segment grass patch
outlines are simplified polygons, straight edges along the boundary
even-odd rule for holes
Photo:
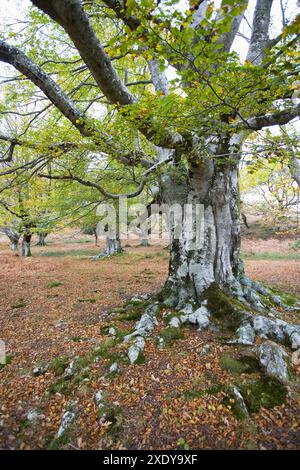
[[[73,337],[70,339],[74,342],[78,343],[83,341],[83,339],[81,337],[77,336]]]
[[[16,309],[23,308],[27,306],[26,302],[22,299],[19,300],[19,301],[11,306],[13,308],[11,309]]]
[[[132,310],[134,311],[123,313],[125,314],[121,314],[117,317],[116,318],[117,321],[135,321],[140,319],[142,315],[142,311],[136,310]]]
[[[52,251],[48,251],[42,252],[37,256],[44,257],[64,257],[68,256],[73,257],[90,257],[99,254],[99,249],[80,249],[76,250],[74,249],[70,249],[72,250]]]
[[[53,371],[56,376],[59,376],[63,374],[69,363],[69,358],[65,356],[61,357],[59,357],[54,359],[48,366],[48,369]]]
[[[2,363],[0,363],[0,370],[4,368],[7,365],[11,364],[11,363],[13,359],[13,355],[9,354],[7,356],[6,354],[5,361],[2,365]]]
[[[183,393],[183,397],[188,401],[194,400],[195,398],[199,398],[203,396],[204,395],[204,391],[197,389],[199,388],[194,387],[190,390],[188,390]]]
[[[159,335],[162,339],[163,337],[164,344],[165,346],[169,346],[175,341],[183,338],[183,334],[181,330],[178,328],[172,327],[168,327],[160,331]]]
[[[265,378],[259,380],[245,384],[237,385],[244,399],[245,403],[247,407],[250,412],[258,412],[261,406],[268,409],[272,408],[278,405],[286,404],[287,395],[287,391],[286,387],[279,382],[275,380],[269,380]]]
[[[70,441],[71,437],[70,438],[70,433],[67,431],[65,431],[60,437],[56,437],[50,441],[51,442],[47,445],[47,449],[50,450],[59,450],[65,447]]]
[[[58,287],[62,285],[63,285],[63,283],[58,281],[52,281],[48,283],[47,286],[49,288],[53,288]]]
[[[97,301],[97,299],[93,298],[89,298],[85,299],[81,298],[77,300],[79,301],[77,302],[84,303],[90,303],[95,304]]]
[[[230,372],[233,374],[251,373],[259,371],[258,363],[255,357],[249,356],[244,356],[239,359],[233,358],[232,356],[225,354],[220,359],[220,364],[221,368]]]
[[[118,339],[107,338],[99,345],[85,355],[80,357],[75,361],[73,366],[72,375],[67,377],[61,377],[48,388],[47,393],[51,395],[56,393],[60,393],[68,396],[74,388],[79,388],[77,386],[91,377],[90,366],[99,358],[107,359],[110,365],[117,361],[126,364],[128,363],[128,358],[118,353],[112,349],[119,343]],[[64,360],[64,357],[53,361],[51,368],[56,371],[56,375],[61,375],[65,370],[70,360]]]
[[[247,252],[242,252],[242,258],[246,259],[255,260],[299,260],[300,258],[300,253],[293,253],[271,252],[267,252],[257,253],[249,252],[245,251]]]

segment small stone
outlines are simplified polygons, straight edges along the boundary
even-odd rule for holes
[[[73,362],[72,360],[65,371],[65,377],[72,377],[74,373],[74,363],[75,365],[74,361]]]
[[[110,367],[109,372],[112,373],[117,373],[121,370],[120,369],[117,362],[114,362]]]
[[[110,327],[108,331],[108,334],[113,337],[117,336],[116,335],[116,329],[114,327]]]
[[[104,406],[103,400],[104,402],[104,396],[102,391],[100,390],[96,392],[94,398],[95,404],[100,408]]]
[[[208,354],[210,350],[210,347],[207,343],[206,345],[204,345],[200,353],[200,357],[203,357]]]
[[[233,396],[235,400],[235,406],[238,410],[238,413],[240,417],[244,419],[249,417],[249,414],[243,397],[237,388],[237,387],[234,386],[232,389]]]
[[[271,299],[273,302],[279,306],[282,306],[283,305],[282,298],[280,297],[281,296],[275,295],[271,297]]]
[[[298,332],[294,331],[290,336],[291,344],[291,348],[294,350],[300,348],[300,334]]]
[[[59,429],[57,433],[57,437],[61,437],[66,431],[69,427],[71,423],[75,420],[76,417],[74,408],[76,403],[72,401],[70,401],[67,405],[64,411]]]
[[[140,353],[140,349],[138,348],[134,345],[133,345],[129,347],[128,352],[128,357],[130,361],[131,364],[134,364],[138,358]]]
[[[38,376],[42,375],[46,372],[47,368],[46,366],[37,366],[33,368],[32,372],[33,376]]]
[[[37,413],[39,412],[35,409],[33,409],[29,411],[27,415],[27,420],[31,422],[35,422],[44,417],[44,415]]]
[[[171,327],[180,328],[180,323],[181,325],[179,318],[175,317],[172,317],[170,321],[169,322],[169,326]]]

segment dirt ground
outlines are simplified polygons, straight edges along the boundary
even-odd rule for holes
[[[133,328],[134,320],[116,321],[117,309],[135,294],[153,293],[161,288],[166,278],[168,263],[168,251],[162,246],[140,247],[136,246],[126,247],[126,253],[108,260],[92,261],[89,257],[100,250],[92,245],[92,237],[68,234],[49,238],[47,247],[33,247],[33,258],[24,259],[9,252],[6,242],[0,245],[0,339],[4,340],[12,362],[0,370],[0,448],[11,449],[55,448],[82,449],[116,448],[125,449],[173,449],[180,448],[237,449],[294,449],[299,448],[299,395],[297,387],[290,388],[286,402],[271,409],[262,408],[243,422],[235,417],[230,404],[225,404],[223,393],[212,393],[211,389],[221,384],[231,384],[238,378],[220,365],[220,356],[228,354],[238,354],[238,350],[224,341],[224,333],[209,331],[203,333],[187,328],[182,329],[182,337],[164,349],[158,349],[154,336],[146,342],[144,363],[137,365],[122,365],[120,374],[113,375],[108,372],[113,357],[103,357],[89,364],[87,376],[66,391],[53,387],[60,379],[60,372],[50,368],[37,377],[32,372],[34,367],[61,358],[67,363],[77,358],[84,358],[98,345],[104,344],[108,337],[102,327],[114,324],[123,333]],[[248,275],[269,285],[300,296],[300,259],[251,260],[246,258],[245,265]],[[289,253],[288,243],[280,240],[252,241],[244,240],[243,251]],[[63,412],[70,400],[76,400],[76,419],[65,440],[54,440]],[[99,410],[93,397],[98,390],[104,391],[107,403],[115,410],[112,418],[99,421]],[[28,411],[38,410],[40,417],[34,420],[28,419]],[[204,345],[209,345],[209,351],[203,358],[200,354]],[[115,346],[118,353],[125,352],[123,342]],[[161,317],[155,333],[165,328]],[[281,318],[290,319],[290,313],[280,312]],[[291,320],[299,322],[294,313]],[[243,373],[239,380],[246,380]]]

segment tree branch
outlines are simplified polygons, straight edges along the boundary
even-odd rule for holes
[[[240,121],[230,126],[236,130],[243,129],[261,130],[263,127],[267,127],[277,125],[283,125],[300,116],[300,103],[293,106],[288,109],[268,114],[254,117],[243,120],[245,121]]]
[[[8,44],[4,41],[0,39],[0,61],[7,63],[13,66],[32,81],[37,87],[41,89],[48,98],[79,131],[84,136],[91,136],[91,130],[86,127],[86,117],[81,111],[76,108],[74,104],[50,76],[46,73],[21,51],[15,47]]]
[[[52,175],[40,173],[38,176],[43,178],[59,180],[69,180],[75,181],[85,186],[94,188],[98,190],[101,194],[107,198],[112,199],[118,199],[124,197],[130,198],[137,197],[143,190],[145,186],[149,174],[156,170],[159,166],[172,160],[173,156],[169,156],[169,157],[159,162],[152,166],[147,170],[143,174],[140,183],[137,189],[133,192],[125,194],[117,194],[111,193],[107,191],[101,186],[99,184],[89,180],[86,180],[78,176],[72,174],[66,175]]]
[[[75,45],[83,60],[88,67],[101,90],[111,103],[117,103],[123,105],[131,104],[136,101],[120,79],[110,60],[91,25],[80,0],[70,0],[66,1],[56,0],[31,0],[33,4],[48,15],[56,22],[61,25]]]

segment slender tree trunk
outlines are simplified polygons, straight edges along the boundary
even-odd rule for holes
[[[31,255],[31,242],[32,234],[30,233],[26,233],[26,231],[23,235],[22,244],[22,256],[26,257],[30,257]]]
[[[94,230],[95,242],[95,246],[98,247],[99,245],[98,238],[98,234],[96,229]]]
[[[45,240],[48,234],[43,232],[39,232],[38,235],[38,239],[37,246],[46,246],[46,242]]]

